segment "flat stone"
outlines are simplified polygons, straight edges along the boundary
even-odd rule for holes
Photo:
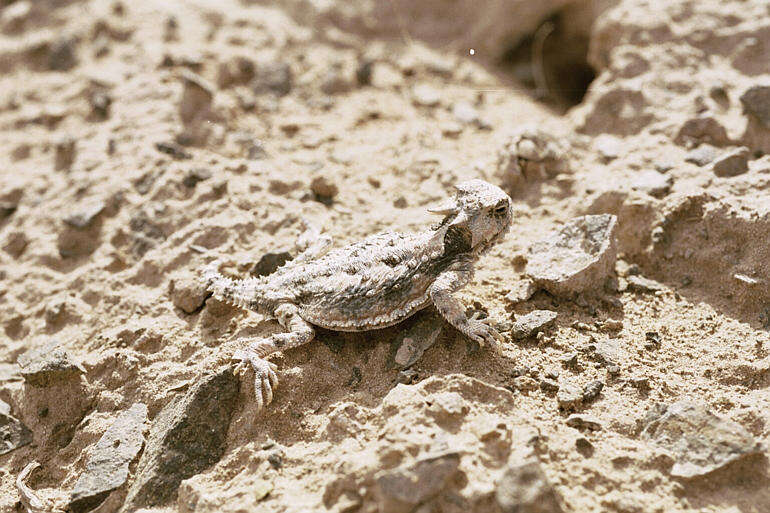
[[[0,455],[3,455],[28,444],[32,442],[32,433],[30,429],[20,421],[14,417],[10,415],[10,407],[5,411],[0,411]],[[8,406],[5,402],[1,404]]]
[[[626,278],[628,285],[628,289],[633,291],[645,293],[660,291],[665,289],[664,285],[654,280],[635,275],[631,275]]]
[[[606,367],[617,366],[620,360],[620,350],[619,345],[622,341],[620,339],[612,338],[611,339],[599,340],[592,344],[593,350],[593,357],[600,363]]]
[[[513,338],[520,340],[536,335],[540,331],[552,325],[557,317],[557,313],[549,310],[535,310],[527,314],[519,317],[513,324],[511,331]]]
[[[747,430],[737,423],[712,413],[703,405],[683,400],[667,406],[661,405],[649,411],[645,419],[641,438],[650,442],[670,452],[675,460],[670,472],[673,477],[692,478],[706,475],[732,462],[749,455],[762,453],[765,449]]]
[[[702,167],[712,162],[718,156],[718,150],[712,146],[707,144],[702,144],[688,152],[684,160]]]
[[[497,485],[495,496],[499,506],[504,513],[564,513],[561,504],[561,499],[545,475],[539,463],[534,461],[510,465],[505,471]]]
[[[121,413],[113,423],[104,433],[92,450],[85,469],[76,482],[70,499],[69,510],[75,513],[81,513],[92,510],[104,501],[111,492],[124,484],[128,477],[129,465],[137,455],[144,443],[143,429],[147,418],[147,406],[141,403],[136,403],[129,409]]]
[[[746,113],[756,118],[761,124],[770,129],[770,85],[761,85],[751,87],[741,95],[740,100]]]
[[[615,235],[617,220],[615,215],[603,214],[578,217],[534,244],[530,249],[526,271],[536,284],[557,296],[571,297],[585,291],[601,289],[614,270],[616,255],[616,246]]]
[[[533,281],[528,279],[524,279],[516,282],[508,294],[505,295],[504,299],[513,304],[523,302],[528,300],[533,296],[537,289]]]
[[[714,118],[709,116],[703,116],[689,119],[685,122],[680,129],[675,139],[678,144],[697,142],[707,143],[719,146],[724,145],[729,143],[729,138],[725,127],[718,121]]]
[[[585,430],[585,429],[594,431],[601,430],[602,426],[600,420],[595,416],[588,414],[575,413],[570,415],[565,422],[568,426],[581,430]]]
[[[713,161],[712,168],[715,175],[719,177],[731,177],[740,175],[748,171],[748,162],[750,155],[750,150],[745,147],[740,147],[722,154]]]
[[[441,492],[458,469],[460,458],[459,453],[450,453],[422,458],[415,463],[390,470],[383,471],[375,475],[375,491],[380,511],[412,511],[418,506]]]
[[[226,437],[239,389],[239,380],[227,366],[214,373],[204,376],[184,395],[166,405],[153,421],[145,449],[137,466],[136,477],[129,490],[121,512],[128,513],[140,508],[163,505],[174,499],[181,481],[197,474],[219,461],[225,450]]]
[[[85,373],[85,369],[65,350],[59,347],[59,341],[53,340],[38,349],[34,349],[18,357],[18,363],[21,368],[21,373],[26,383],[32,386],[40,388],[55,385],[65,380],[69,380]]]
[[[403,369],[409,368],[421,358],[425,351],[434,344],[442,332],[445,322],[437,313],[428,311],[418,314],[411,325],[406,329],[401,331],[394,341],[392,346],[393,362],[392,367]]]

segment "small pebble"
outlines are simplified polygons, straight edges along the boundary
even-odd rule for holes
[[[582,400],[587,403],[595,400],[599,395],[604,387],[604,383],[600,380],[596,380],[589,383],[584,387],[582,394]]]
[[[569,416],[565,421],[568,426],[581,430],[586,429],[594,431],[597,431],[602,429],[601,421],[594,415],[577,413]]]
[[[745,147],[740,147],[721,155],[714,160],[712,167],[714,174],[719,177],[731,177],[740,175],[748,171],[748,161],[750,154],[750,150]]]

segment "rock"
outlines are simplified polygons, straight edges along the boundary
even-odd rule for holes
[[[254,265],[250,271],[250,274],[254,276],[266,276],[271,274],[294,258],[289,252],[283,251],[285,252],[270,252],[263,255],[258,262]]]
[[[55,71],[67,71],[77,65],[78,61],[75,51],[75,41],[61,38],[54,41],[50,46],[48,52],[48,69]]]
[[[559,174],[569,172],[568,161],[565,157],[566,149],[562,141],[551,135],[531,126],[524,127],[510,137],[498,153],[496,176],[501,185],[513,193],[517,192],[520,186],[527,183],[535,183],[555,177]]]
[[[412,324],[406,330],[401,330],[394,340],[392,346],[392,355],[393,367],[401,369],[409,368],[421,358],[425,351],[434,344],[442,332],[444,325],[443,319],[435,312],[429,311],[417,314]]]
[[[557,317],[557,313],[549,310],[535,310],[527,314],[519,317],[513,324],[511,331],[513,338],[520,340],[536,335],[540,331],[552,325]]]
[[[615,235],[617,219],[613,214],[579,216],[534,244],[529,250],[526,272],[540,287],[557,296],[571,297],[585,291],[601,289],[614,270],[616,255]]]
[[[676,144],[703,143],[719,146],[729,144],[730,140],[724,127],[715,118],[708,116],[688,119],[680,129],[675,139]]]
[[[2,249],[15,258],[19,257],[27,247],[29,240],[23,231],[14,231],[8,233],[2,245]]]
[[[631,182],[631,189],[640,191],[648,194],[653,197],[660,198],[668,194],[673,182],[672,177],[653,170],[644,170],[635,175]]]
[[[717,150],[712,146],[705,144],[703,144],[688,152],[684,160],[702,167],[705,166],[714,160],[717,156]]]
[[[76,157],[76,140],[72,138],[64,138],[55,144],[54,168],[58,171],[65,171],[71,169]]]
[[[548,393],[554,393],[558,392],[559,388],[560,388],[557,382],[553,379],[542,379],[540,382],[540,388],[543,392]]]
[[[657,281],[636,275],[631,275],[626,278],[628,285],[628,289],[634,291],[642,293],[647,293],[665,290],[665,286]]]
[[[529,300],[533,296],[536,291],[536,287],[533,281],[528,279],[524,279],[516,282],[508,294],[505,295],[504,299],[510,303],[515,304]]]
[[[245,469],[234,477],[227,476],[225,487],[221,481],[207,479],[203,476],[197,476],[184,481],[180,485],[176,511],[180,513],[245,513],[259,510],[258,502],[264,499],[273,491],[274,486],[272,482],[252,473]]]
[[[583,388],[582,397],[582,401],[585,403],[589,403],[593,401],[598,397],[602,390],[604,386],[604,382],[596,380],[589,383]]]
[[[372,81],[372,73],[374,66],[374,61],[367,59],[361,61],[356,69],[356,80],[359,86],[366,86],[371,85]]]
[[[79,378],[80,374],[84,374],[85,370],[80,363],[73,359],[69,353],[59,346],[58,341],[53,340],[43,346],[29,351],[18,358],[18,363],[21,368],[21,373],[26,383],[34,387],[43,388],[58,384],[63,381],[75,378]]]
[[[567,418],[565,422],[568,426],[581,430],[589,429],[587,430],[597,431],[603,429],[600,420],[595,416],[588,414],[577,414],[572,414]]]
[[[105,201],[95,200],[85,204],[79,209],[63,218],[63,222],[70,227],[80,230],[84,230],[90,227],[106,207]]]
[[[235,56],[219,64],[217,71],[217,84],[219,88],[225,89],[234,85],[247,84],[254,78],[256,68],[254,62],[246,56]]]
[[[577,363],[578,354],[576,352],[572,352],[564,355],[559,358],[563,366],[569,368],[576,367]]]
[[[183,123],[187,124],[205,118],[209,115],[214,96],[214,87],[210,84],[202,77],[186,69],[182,74],[183,89],[179,107],[179,114]]]
[[[330,178],[327,174],[320,174],[311,179],[310,188],[317,200],[323,203],[328,203],[332,201],[339,191],[338,187]]]
[[[582,391],[576,386],[569,384],[560,385],[560,388],[557,394],[557,401],[560,409],[568,411],[576,409],[582,403],[583,397]]]
[[[560,497],[547,479],[539,463],[535,461],[530,461],[525,463],[509,465],[497,485],[495,496],[499,506],[504,513],[563,513]]]
[[[3,455],[32,442],[32,433],[30,429],[19,420],[10,415],[10,408],[7,404],[0,401],[0,405],[4,405],[0,412],[0,455]]]
[[[600,363],[606,367],[617,366],[620,360],[620,348],[619,350],[620,339],[612,338],[604,340],[598,340],[588,347],[593,350],[592,356]]]
[[[182,160],[191,159],[192,155],[185,150],[182,146],[176,143],[172,142],[159,142],[155,144],[156,149],[160,152],[169,155],[173,158],[178,160]]]
[[[32,4],[26,0],[22,0],[6,6],[0,13],[0,29],[6,33],[16,33],[22,31],[26,22],[29,18],[32,11]]]
[[[719,177],[733,177],[744,173],[748,171],[748,160],[750,156],[750,150],[745,147],[740,147],[722,154],[713,161],[712,168],[715,175]]]
[[[450,453],[434,456],[428,456],[419,459],[414,463],[390,470],[382,471],[375,475],[375,495],[380,511],[385,512],[400,512],[412,511],[419,505],[429,500],[441,492],[446,486],[451,477],[456,473],[460,460],[460,453]]]
[[[745,113],[757,119],[765,127],[770,129],[770,85],[761,85],[751,87],[741,95],[740,100]]]
[[[187,314],[193,314],[199,311],[204,305],[205,300],[211,295],[200,282],[200,279],[191,272],[187,271],[181,271],[169,280],[168,292],[173,304]]]
[[[331,95],[339,94],[347,92],[354,88],[354,78],[352,75],[348,76],[342,66],[339,63],[330,67],[321,81],[320,89],[324,94]]]
[[[578,452],[583,456],[587,458],[592,456],[594,452],[594,447],[589,440],[584,437],[578,437],[575,441],[575,447]]]
[[[425,107],[434,107],[438,105],[440,101],[440,95],[439,91],[427,84],[417,84],[412,91],[412,97],[414,105]]]
[[[238,393],[239,380],[227,366],[214,373],[204,376],[183,396],[167,404],[153,421],[146,447],[137,467],[136,477],[129,490],[121,512],[128,513],[140,508],[166,504],[176,496],[178,487],[181,481],[199,473],[218,461],[224,453],[226,437]]]
[[[600,155],[605,162],[608,162],[617,158],[620,157],[622,141],[618,138],[609,134],[601,134],[594,139],[594,148]]]
[[[670,452],[675,460],[670,472],[673,477],[692,478],[706,475],[732,462],[753,454],[760,454],[764,449],[761,443],[757,442],[749,432],[739,424],[711,413],[705,406],[687,401],[680,401],[668,406],[660,406],[649,411],[645,419],[641,438],[650,442]]]
[[[462,132],[464,128],[462,124],[456,121],[451,120],[440,123],[440,129],[443,136],[453,138],[457,138]]]
[[[452,113],[455,119],[461,123],[466,124],[477,124],[479,120],[479,114],[477,109],[469,102],[461,101],[456,103],[452,107]]]
[[[132,407],[120,414],[114,422],[104,433],[91,451],[85,469],[76,482],[70,499],[69,510],[75,513],[90,511],[102,503],[111,492],[124,484],[128,477],[129,465],[138,454],[144,443],[143,429],[147,418],[147,406],[137,402]]]
[[[291,91],[293,83],[293,77],[291,69],[287,63],[275,61],[256,65],[256,69],[255,76],[251,83],[251,87],[256,94],[272,93],[278,96],[285,96]]]
[[[112,103],[112,97],[105,91],[101,90],[97,90],[89,93],[89,103],[91,107],[91,118],[102,121],[108,119],[110,112],[110,107]]]
[[[517,390],[525,393],[537,390],[539,386],[539,384],[536,380],[531,377],[527,376],[519,376],[513,379],[513,387]]]
[[[181,183],[186,187],[190,188],[194,188],[197,184],[201,182],[209,179],[212,177],[212,173],[209,169],[205,168],[194,168],[187,173]]]

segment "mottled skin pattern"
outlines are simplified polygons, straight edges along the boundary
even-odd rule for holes
[[[364,331],[392,326],[432,304],[447,321],[467,336],[481,344],[493,344],[502,338],[486,321],[466,316],[464,305],[452,294],[473,279],[474,263],[481,254],[504,237],[510,226],[512,215],[510,198],[499,188],[480,180],[471,180],[456,185],[456,197],[429,211],[445,216],[443,221],[434,229],[414,234],[387,232],[371,236],[359,242],[329,252],[331,241],[316,234],[301,243],[305,250],[296,258],[267,277],[232,280],[218,273],[218,261],[205,268],[203,279],[206,287],[217,298],[243,308],[276,318],[286,331],[251,343],[247,349],[237,351],[232,358],[241,362],[238,369],[243,372],[249,364],[255,372],[255,389],[258,408],[270,403],[277,380],[275,365],[265,360],[265,356],[310,342],[314,336],[314,326],[340,331]]]

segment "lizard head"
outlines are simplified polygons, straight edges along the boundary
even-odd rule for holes
[[[500,188],[481,180],[476,179],[463,182],[455,186],[456,193],[454,197],[439,205],[430,209],[430,212],[445,216],[440,226],[450,229],[461,230],[468,234],[470,249],[476,252],[484,251],[503,238],[507,232],[512,220],[512,202],[509,196]]]

